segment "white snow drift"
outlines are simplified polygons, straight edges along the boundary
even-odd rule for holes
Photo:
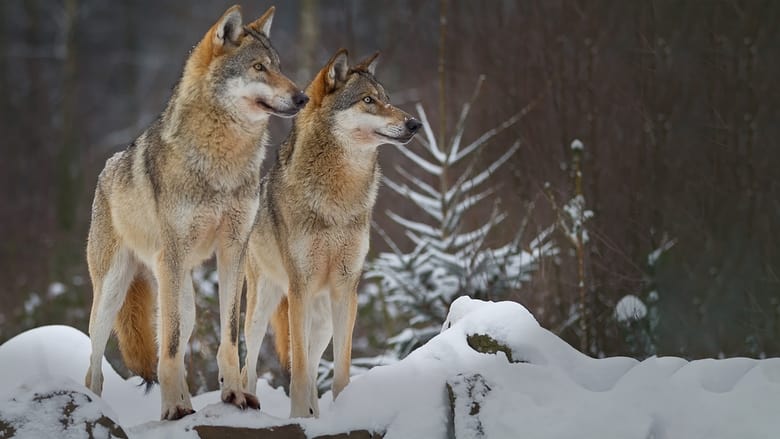
[[[456,437],[517,438],[619,438],[623,439],[720,438],[780,438],[780,359],[753,360],[745,358],[689,361],[672,357],[653,357],[641,362],[625,357],[594,359],[580,353],[540,325],[522,305],[510,302],[491,303],[462,297],[453,303],[442,333],[398,363],[377,367],[355,378],[335,403],[329,392],[322,397],[321,418],[300,421],[309,436],[363,429],[386,431],[386,438],[446,438],[450,408],[445,382],[480,374],[479,410],[474,421],[456,423]],[[243,412],[219,402],[218,392],[209,392],[193,399],[197,413],[175,422],[159,422],[159,395],[156,389],[146,397],[135,378],[124,381],[104,362],[105,381],[103,400],[132,437],[198,438],[191,426],[206,424],[257,427],[285,424],[290,402],[280,389],[272,389],[261,379],[258,387],[263,410]],[[62,377],[72,380],[70,387],[89,393],[81,385],[88,364],[89,342],[85,335],[70,327],[52,326],[30,330],[0,346],[0,419],[13,408],[9,399],[32,388],[63,387]],[[478,353],[467,345],[467,335],[486,334],[512,350],[512,363],[503,352],[488,354]]]

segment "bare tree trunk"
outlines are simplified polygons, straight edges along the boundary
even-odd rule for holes
[[[140,104],[137,91],[138,71],[137,55],[138,51],[138,28],[139,24],[135,12],[137,7],[136,2],[129,0],[124,0],[123,5],[125,9],[124,18],[125,20],[124,47],[127,53],[127,57],[122,63],[123,67],[122,71],[125,79],[127,105],[128,113],[137,118],[140,111]]]
[[[582,149],[573,149],[573,165],[574,187],[575,197],[579,198],[583,201],[579,213],[579,218],[575,219],[576,225],[575,250],[576,254],[580,317],[579,321],[582,334],[580,341],[580,348],[581,352],[586,353],[590,352],[591,332],[590,309],[589,305],[585,275],[584,208],[585,210],[582,180]]]
[[[78,10],[78,0],[65,0],[64,8],[65,14],[64,24],[65,52],[63,83],[63,96],[61,105],[62,123],[62,145],[57,158],[58,179],[57,208],[57,216],[61,229],[68,231],[72,230],[75,224],[75,217],[78,201],[78,180],[79,170],[75,162],[78,154],[76,142],[78,140],[75,114],[76,110],[77,55],[76,25]]]
[[[440,0],[439,21],[440,26],[439,31],[438,75],[439,97],[439,113],[440,121],[438,147],[448,155],[450,150],[447,146],[447,123],[446,100],[446,51],[448,0]],[[448,181],[448,171],[447,166],[443,166],[440,176],[440,190],[442,194],[445,194],[449,186]],[[448,213],[448,206],[445,198],[443,196],[442,201],[442,210],[443,218],[446,218]]]
[[[345,23],[346,46],[351,48],[355,47],[355,33],[353,17],[354,13],[353,9],[354,5],[352,0],[343,0],[344,18]]]
[[[588,126],[588,142],[589,184],[590,190],[587,197],[590,208],[596,217],[600,214],[599,184],[601,165],[599,161],[600,141],[597,122],[601,117],[599,112],[595,89],[599,84],[594,79],[594,72],[598,57],[598,30],[593,18],[594,13],[591,9],[587,14],[588,23],[584,57],[586,62],[585,70],[586,74],[585,92],[586,102],[585,114]],[[589,241],[587,251],[590,263],[590,283],[587,287],[586,306],[590,314],[589,341],[594,348],[596,352],[603,350],[604,343],[603,339],[605,326],[599,319],[601,315],[601,305],[605,302],[599,297],[605,294],[604,270],[595,268],[592,262],[598,251],[596,242]],[[583,249],[582,261],[578,260],[578,270],[581,280],[584,284],[585,276],[585,249]],[[578,178],[582,179],[585,156],[582,156]]]
[[[300,4],[300,9],[299,16],[301,33],[300,60],[299,76],[303,78],[310,78],[316,70],[316,50],[320,35],[318,17],[319,16],[317,0],[302,0]]]
[[[0,93],[4,98],[0,100],[0,117],[5,121],[9,123],[5,128],[10,126],[14,126],[12,118],[15,113],[11,111],[9,99],[9,92],[10,90],[7,75],[8,69],[7,38],[5,2],[0,2]]]

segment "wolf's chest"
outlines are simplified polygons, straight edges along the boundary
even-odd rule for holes
[[[317,289],[329,283],[341,283],[346,280],[352,279],[360,273],[369,245],[368,228],[328,228],[319,230],[317,233],[299,234],[291,240],[290,251],[293,258],[304,273],[310,273],[314,288]]]
[[[314,187],[304,194],[305,202],[308,212],[321,226],[329,228],[353,228],[356,224],[364,222],[370,216],[371,210],[375,201],[376,189],[372,184],[357,190],[351,189],[347,190],[337,187]]]
[[[244,229],[248,228],[247,224],[251,224],[254,217],[252,213],[252,206],[258,205],[255,200],[250,199],[222,198],[216,198],[182,210],[187,212],[187,217],[180,217],[183,226],[188,229],[186,234],[199,241],[210,242],[214,240],[221,234],[233,239],[233,234],[243,234]]]
[[[257,147],[243,153],[229,154],[222,156],[208,156],[201,154],[192,154],[184,164],[186,173],[184,181],[191,186],[190,191],[200,198],[199,202],[208,202],[212,199],[227,199],[249,195],[256,196],[260,180],[260,167],[265,154],[265,147]]]

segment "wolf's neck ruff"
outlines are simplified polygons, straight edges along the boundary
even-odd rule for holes
[[[173,148],[180,148],[184,154],[198,160],[190,160],[187,164],[196,166],[200,172],[213,173],[217,180],[232,180],[231,176],[235,173],[243,174],[247,166],[258,165],[263,155],[260,150],[266,145],[268,119],[255,122],[249,126],[235,118],[227,111],[217,105],[201,91],[199,96],[194,99],[190,97],[175,96],[171,106],[167,113],[163,131],[163,140]]]

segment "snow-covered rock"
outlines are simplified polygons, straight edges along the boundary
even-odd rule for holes
[[[13,398],[2,402],[0,413],[0,437],[17,439],[28,438],[49,438],[96,439],[127,438],[128,436],[116,422],[116,415],[101,399],[85,388],[77,385],[66,379],[60,378],[24,384],[16,391]]]
[[[335,402],[328,391],[321,399],[321,419],[295,420],[309,438],[360,430],[384,434],[385,439],[465,437],[504,438],[619,438],[623,439],[722,438],[758,439],[780,437],[780,359],[757,360],[744,358],[688,361],[672,357],[653,357],[641,362],[625,357],[594,359],[582,354],[538,324],[530,312],[517,303],[477,301],[466,297],[455,300],[439,335],[401,361],[357,375]],[[125,382],[104,362],[106,384],[103,402],[93,400],[107,414],[112,408],[130,438],[196,438],[210,426],[238,427],[247,432],[288,425],[289,401],[282,390],[272,388],[262,379],[258,383],[261,411],[242,411],[220,402],[218,392],[210,392],[193,398],[197,413],[175,422],[159,422],[159,392],[145,397],[134,378]],[[89,355],[89,340],[81,332],[62,326],[38,328],[16,337],[0,347],[0,401],[0,418],[7,419],[14,408],[7,400],[30,393],[30,387],[19,387],[19,383],[39,383],[38,393],[64,388],[89,392],[79,386],[85,374]]]
[[[53,378],[67,378],[75,384],[83,384],[89,362],[91,347],[88,335],[70,326],[53,325],[36,328],[18,335],[0,346],[0,400],[15,392],[20,384],[26,382],[47,381]],[[118,415],[117,421],[125,427],[148,421],[159,419],[160,405],[159,387],[153,387],[147,396],[141,387],[142,381],[137,377],[126,380],[120,376],[104,358],[102,365],[104,377],[103,397]]]
[[[480,412],[485,400],[492,388],[481,374],[476,373],[470,375],[458,374],[454,378],[447,380],[447,385],[450,407],[450,430],[447,435],[458,438],[485,438],[485,433]]]

